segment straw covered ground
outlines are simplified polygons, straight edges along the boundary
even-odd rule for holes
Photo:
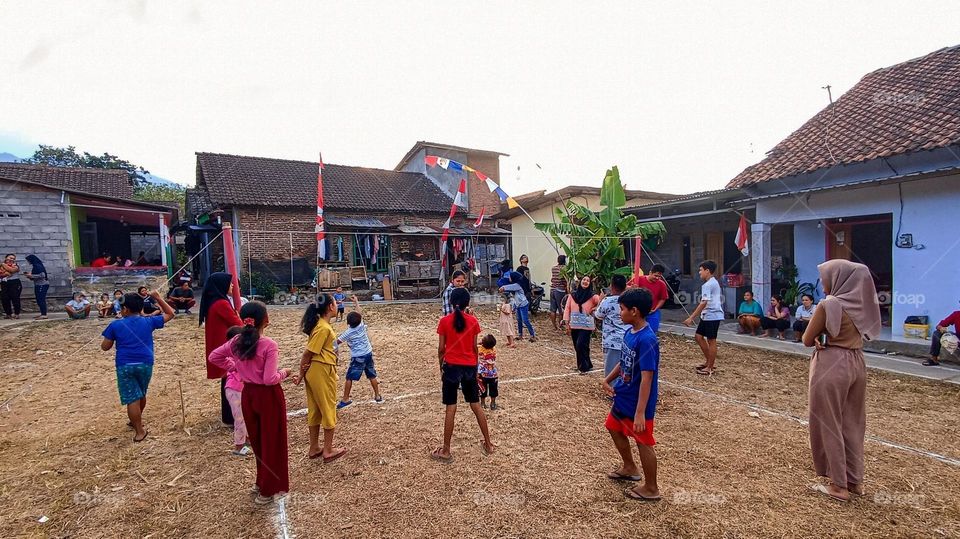
[[[371,388],[364,380],[355,386],[355,404],[340,414],[336,441],[350,449],[347,457],[327,465],[306,459],[307,433],[304,417],[290,418],[291,493],[285,503],[288,530],[296,537],[805,537],[960,537],[960,466],[870,440],[866,446],[866,496],[844,506],[816,495],[805,426],[794,418],[806,417],[807,359],[722,345],[716,375],[705,379],[692,372],[700,353],[692,341],[669,336],[662,337],[662,381],[656,432],[663,502],[645,505],[623,498],[624,486],[604,478],[618,459],[602,423],[608,409],[596,376],[576,376],[567,338],[552,331],[546,314],[535,320],[542,342],[524,343],[516,350],[500,348],[501,410],[487,413],[498,452],[483,456],[473,415],[461,406],[453,443],[454,463],[438,464],[427,456],[440,440],[441,410],[435,352],[437,304],[366,307],[386,404],[370,404]],[[219,425],[218,384],[204,379],[202,334],[194,317],[181,316],[156,334],[156,364],[145,416],[149,439],[135,445],[117,396],[112,354],[99,351],[99,334],[106,323],[95,320],[23,325],[0,334],[0,537],[270,537],[278,534],[278,507],[254,507],[250,494],[255,462],[230,455],[232,433]],[[870,372],[868,396],[868,435],[960,460],[960,391],[954,386]],[[299,309],[273,308],[268,334],[279,342],[285,364],[295,366],[306,338],[298,333]],[[304,407],[302,388],[284,385],[290,411]],[[480,312],[486,326],[496,327],[491,306]],[[748,402],[778,413],[750,409]]]

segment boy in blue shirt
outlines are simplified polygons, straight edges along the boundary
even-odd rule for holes
[[[174,318],[174,311],[156,290],[149,294],[162,310],[162,315],[142,316],[143,298],[139,293],[128,293],[123,296],[121,302],[121,318],[110,323],[103,332],[102,350],[108,351],[116,344],[116,366],[117,380],[121,403],[126,406],[129,420],[128,425],[135,430],[134,442],[142,442],[148,435],[142,424],[142,414],[145,407],[147,390],[152,374],[154,359],[153,331],[163,327],[165,323]]]
[[[336,322],[342,322],[345,310],[345,305],[344,305],[346,296],[343,292],[343,287],[337,287],[335,292],[333,295],[337,308],[337,313]]]
[[[345,342],[350,347],[351,361],[346,376],[343,397],[337,406],[337,410],[353,404],[350,398],[353,382],[358,381],[364,373],[367,377],[375,393],[375,402],[379,404],[383,402],[375,368],[371,345],[367,331],[367,325],[363,323],[358,300],[356,295],[352,295],[351,299],[354,304],[354,309],[346,318],[349,328],[336,339],[336,347]]]
[[[620,481],[643,481],[643,483],[625,491],[627,497],[642,501],[656,501],[661,499],[656,477],[657,469],[656,455],[653,448],[656,442],[653,436],[655,411],[658,395],[659,345],[656,334],[645,320],[652,307],[653,300],[649,291],[642,288],[630,289],[619,297],[621,321],[629,327],[624,334],[620,361],[602,383],[604,390],[613,397],[613,405],[605,423],[623,463],[620,468],[608,473],[608,478]],[[630,442],[631,437],[636,441],[643,473],[642,477],[633,457]]]

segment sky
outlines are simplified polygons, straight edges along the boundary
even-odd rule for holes
[[[501,184],[511,195],[572,185],[599,186],[607,168],[617,164],[626,187],[677,194],[720,188],[828,103],[826,84],[837,98],[868,72],[960,43],[960,29],[946,21],[960,21],[960,2],[584,2],[580,1],[396,2],[86,1],[0,1],[0,151],[28,157],[38,143],[116,154],[164,177],[187,185],[195,182],[195,151],[313,160],[322,150],[325,162],[391,169],[418,139],[501,152]]]

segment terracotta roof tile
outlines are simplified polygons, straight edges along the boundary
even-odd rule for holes
[[[64,189],[97,195],[128,200],[133,198],[133,184],[128,174],[121,170],[110,170],[91,168],[79,168],[57,167],[17,163],[0,163],[0,177],[10,180],[30,182],[60,189]]]
[[[727,187],[738,187],[810,172],[840,164],[850,164],[900,154],[943,147],[960,142],[960,45],[936,51],[925,56],[869,73],[832,105],[825,108],[773,148],[762,161],[747,168],[728,183]]]

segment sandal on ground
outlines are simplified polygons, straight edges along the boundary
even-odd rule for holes
[[[352,400],[346,401],[341,401],[343,400],[339,401],[336,407],[337,411],[348,406],[352,404],[353,402]]]
[[[347,453],[347,449],[344,448],[339,452],[329,457],[323,457],[323,463],[326,464],[334,461],[345,455]]]
[[[480,444],[482,452],[487,456],[490,456],[493,452],[488,450],[483,440],[480,440]]]
[[[940,365],[939,361],[936,361],[929,359],[922,362],[923,367],[924,366],[938,366]]]
[[[834,500],[845,503],[849,501],[849,498],[845,498],[831,493],[827,487],[821,484],[817,484],[815,485],[810,485],[810,489],[818,493],[825,495]]]
[[[642,476],[638,475],[623,475],[615,470],[607,473],[607,478],[612,480],[619,481],[627,481],[636,482],[642,480]]]
[[[384,397],[383,399],[382,395],[379,395],[375,397],[374,402],[378,404],[382,404],[384,401]]]
[[[254,503],[258,505],[266,505],[270,504],[274,501],[272,496],[268,497],[262,495],[258,493],[254,499]]]
[[[624,493],[626,497],[634,500],[648,502],[656,502],[661,500],[662,496],[658,495],[651,497],[644,496],[636,492],[632,489],[625,489]]]
[[[444,463],[449,463],[453,461],[453,455],[443,456],[441,452],[443,448],[438,448],[432,452],[430,456],[434,460]]]
[[[232,454],[236,456],[245,457],[252,454],[252,449],[250,446],[244,445],[241,449],[232,451]]]
[[[713,370],[712,370],[705,368],[698,368],[696,371],[697,374],[706,376],[710,376],[713,374]]]
[[[322,450],[314,454],[309,454],[308,452],[308,459],[316,459],[322,457]]]
[[[695,370],[702,370],[707,368],[707,364],[701,364],[697,366],[696,365]]]
[[[138,439],[136,436],[133,439],[134,442],[137,443],[143,442],[147,437],[149,435],[149,431],[145,431],[144,436]]]

